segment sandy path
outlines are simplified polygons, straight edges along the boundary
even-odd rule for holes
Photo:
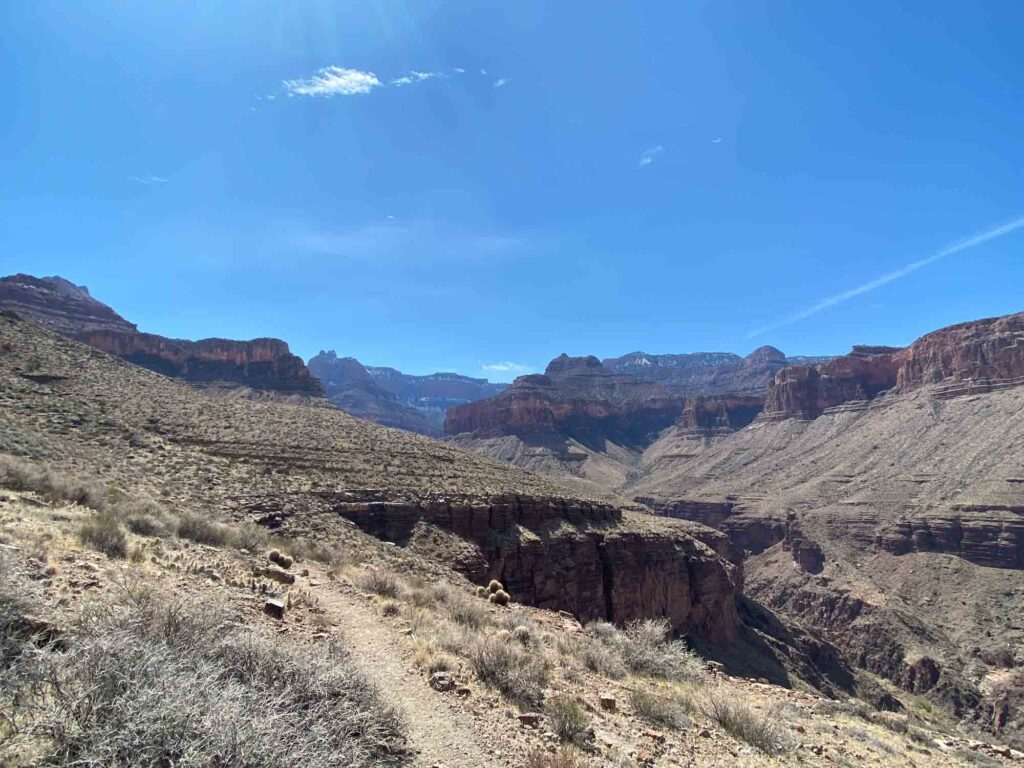
[[[428,768],[479,768],[509,765],[490,753],[499,749],[467,708],[452,694],[441,694],[430,688],[423,674],[411,667],[409,641],[382,619],[377,610],[366,598],[357,592],[326,590],[320,592],[321,606],[339,619],[338,625],[346,642],[350,646],[359,665],[380,688],[387,700],[404,712],[408,719],[412,748],[418,751],[416,765]]]

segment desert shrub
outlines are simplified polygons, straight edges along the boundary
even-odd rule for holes
[[[579,741],[589,726],[590,720],[586,710],[575,698],[563,695],[555,697],[546,702],[545,709],[553,732],[561,741],[574,743]]]
[[[542,700],[542,690],[548,679],[549,665],[544,657],[495,638],[483,638],[477,637],[468,650],[469,661],[479,680],[495,688],[512,701],[527,707],[537,707]]]
[[[552,753],[539,749],[535,749],[527,755],[524,768],[588,768],[591,764],[574,749],[564,747]]]
[[[236,549],[245,550],[251,553],[258,553],[267,547],[269,538],[268,533],[253,522],[243,522],[233,527],[230,532],[230,545]]]
[[[531,633],[528,627],[521,625],[515,627],[512,631],[512,638],[517,642],[524,646],[529,645],[531,638]]]
[[[390,598],[397,598],[401,593],[400,583],[396,575],[390,571],[372,568],[362,572],[357,579],[358,584],[364,589],[380,596]]]
[[[4,694],[14,705],[12,720],[19,728],[8,733],[11,741],[23,740],[40,753],[40,764],[87,766],[187,766],[323,768],[336,765],[371,766],[400,764],[396,754],[404,745],[404,723],[356,669],[346,651],[332,644],[297,646],[239,626],[218,606],[186,606],[169,603],[163,595],[145,592],[129,595],[122,603],[100,607],[87,614],[70,636],[66,652],[33,653],[34,683]]]
[[[127,554],[127,542],[124,530],[118,517],[110,512],[101,512],[82,524],[78,532],[79,539],[88,546],[107,555],[112,558],[124,558]]]
[[[668,680],[681,680],[692,681],[702,679],[705,673],[704,665],[696,655],[689,651],[683,641],[667,639],[671,627],[666,619],[632,621],[621,634],[621,640],[618,644],[626,666],[636,674]]]
[[[83,505],[101,512],[109,508],[112,490],[97,482],[82,479],[70,474],[34,462],[4,454],[0,456],[0,485],[14,490],[35,492],[52,503],[66,502]]]
[[[725,698],[721,693],[712,691],[706,695],[702,709],[704,715],[736,739],[744,742],[769,755],[776,755],[786,751],[786,742],[783,734],[768,713],[760,714],[742,702]]]
[[[155,501],[145,498],[132,498],[119,501],[113,507],[113,513],[123,521],[128,530],[138,535],[147,536],[167,537],[174,534],[177,528],[177,521],[176,517]]]
[[[593,637],[584,636],[578,639],[570,651],[587,669],[610,679],[621,679],[626,675],[627,670],[621,654],[616,646],[608,645]]]
[[[442,583],[428,585],[421,583],[410,589],[407,595],[409,602],[418,607],[423,607],[432,606],[438,604],[447,604],[455,599],[453,590],[448,584]]]
[[[439,648],[436,644],[430,641],[422,641],[417,643],[414,650],[413,661],[414,666],[425,671],[429,674],[441,671],[454,671],[459,664],[455,657]]]
[[[395,616],[399,615],[401,611],[401,607],[399,603],[393,600],[387,600],[382,604],[381,609],[383,616]]]
[[[193,513],[186,513],[181,516],[178,522],[177,533],[179,537],[210,546],[223,547],[229,543],[231,536],[231,530],[226,526],[212,521],[201,515]]]
[[[630,704],[637,716],[650,724],[665,728],[679,728],[687,726],[689,721],[683,706],[671,696],[659,694],[648,690],[637,689],[630,692],[629,697]]]
[[[477,602],[464,598],[460,596],[451,600],[447,607],[448,616],[457,623],[473,629],[479,629],[486,625],[488,618],[488,613],[484,606]]]

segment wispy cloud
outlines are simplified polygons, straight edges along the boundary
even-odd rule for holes
[[[383,85],[377,75],[371,72],[333,66],[322,67],[315,75],[308,78],[289,80],[282,82],[289,95],[324,97],[346,96],[370,93],[373,89]]]
[[[717,137],[711,140],[713,144],[718,144],[722,142],[722,137]]]
[[[487,373],[515,374],[517,375],[529,373],[534,370],[533,366],[507,361],[501,362],[481,364],[481,370]]]
[[[159,184],[165,184],[168,180],[162,177],[154,175],[139,177],[132,177],[132,181],[137,183],[146,185]]]
[[[466,71],[464,68],[460,67],[454,67],[454,72],[461,74],[465,73]]]
[[[781,321],[758,328],[747,334],[746,338],[751,338],[810,317],[822,311],[879,288],[908,275],[945,258],[1004,236],[1024,227],[1024,216],[1012,221],[989,229],[946,247],[924,258],[915,261],[847,291],[828,297],[805,309]]]
[[[414,70],[410,73],[391,80],[390,84],[397,87],[400,87],[440,77],[445,77],[444,73],[434,72],[422,72]]]
[[[505,86],[510,81],[506,78],[498,78],[493,84],[493,88],[501,88]]]
[[[639,166],[644,167],[653,163],[657,156],[658,156],[664,152],[664,147],[661,145],[657,145],[646,149],[642,154],[639,160]]]

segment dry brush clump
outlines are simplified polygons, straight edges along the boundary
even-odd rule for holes
[[[101,512],[82,523],[78,532],[79,539],[88,546],[105,554],[109,557],[122,559],[126,557],[128,550],[127,538],[119,517],[110,512]]]
[[[358,585],[367,591],[382,597],[394,599],[399,597],[402,591],[400,581],[394,573],[383,569],[371,568],[360,573],[356,580]]]
[[[579,743],[590,726],[590,718],[586,710],[575,697],[561,695],[552,698],[544,704],[552,732],[563,742],[570,743]]]
[[[530,652],[498,636],[477,637],[470,646],[468,656],[470,664],[479,679],[498,690],[507,698],[523,707],[536,708],[543,701],[543,689],[547,682],[550,672],[550,664],[545,656]]]
[[[527,756],[524,768],[586,768],[593,765],[577,751],[568,747],[563,747],[554,752],[550,752],[540,749],[533,750]]]
[[[670,624],[664,619],[650,619],[631,622],[622,630],[607,622],[591,622],[583,636],[562,644],[562,652],[576,657],[587,669],[612,679],[620,679],[630,672],[636,675],[671,681],[700,682],[705,678],[704,664],[682,641],[670,639]]]
[[[732,698],[720,690],[713,690],[706,693],[701,706],[702,713],[710,720],[736,739],[745,742],[767,755],[777,755],[789,750],[788,739],[770,712],[760,714],[748,705]]]
[[[52,503],[74,503],[104,512],[112,503],[113,490],[102,484],[91,480],[86,480],[48,466],[6,454],[0,454],[0,486],[17,491],[27,491],[35,493]]]
[[[64,649],[23,647],[0,678],[0,694],[9,717],[0,729],[0,764],[36,764],[94,767],[119,766],[161,767],[170,765],[323,768],[336,765],[373,766],[401,764],[405,742],[403,720],[365,679],[342,648],[327,644],[299,647],[228,621],[218,606],[176,605],[157,593],[140,591],[88,612],[67,636]],[[9,623],[0,616],[0,648],[11,643]]]
[[[688,726],[690,721],[686,711],[689,707],[686,701],[679,696],[671,693],[661,693],[641,688],[637,688],[629,692],[629,702],[635,714],[649,724],[663,728],[682,728]]]

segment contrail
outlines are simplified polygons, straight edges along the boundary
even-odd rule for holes
[[[841,293],[828,297],[790,317],[778,322],[755,329],[746,335],[747,339],[761,335],[767,332],[802,320],[848,300],[876,289],[942,259],[1006,235],[1024,227],[1024,216],[1012,221],[985,231],[949,246],[931,255],[906,265],[901,268],[885,274],[871,281]]]

